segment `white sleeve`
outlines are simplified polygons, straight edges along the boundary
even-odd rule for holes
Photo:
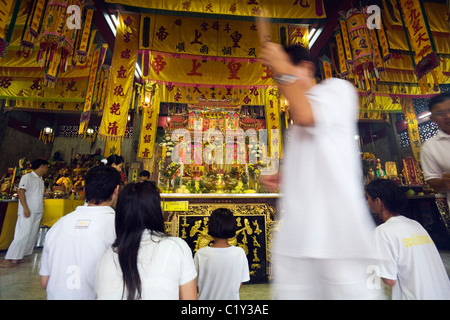
[[[376,247],[381,258],[380,267],[381,277],[392,280],[397,280],[398,268],[397,263],[397,259],[398,253],[394,249],[387,236],[385,232],[381,228],[377,227],[375,230],[375,241]]]
[[[250,280],[249,268],[248,264],[248,260],[245,254],[245,252],[242,248],[242,278],[241,282],[246,282]]]
[[[181,241],[179,241],[180,246],[182,250],[181,259],[181,272],[179,286],[183,285],[191,281],[197,277],[197,273],[196,269],[192,255],[192,251],[191,250],[185,241],[180,238]]]
[[[27,187],[27,186],[29,182],[29,174],[27,174],[23,176],[20,180],[19,185],[19,189],[25,189],[26,191]]]
[[[44,247],[42,251],[42,255],[41,257],[39,275],[42,276],[50,276],[50,271],[48,257],[49,257],[48,250],[48,246],[43,245],[45,246]]]
[[[422,148],[420,155],[421,160],[421,164],[425,181],[432,179],[442,179],[443,175],[443,172],[437,162],[434,158],[432,153],[430,150],[429,146],[426,142]]]

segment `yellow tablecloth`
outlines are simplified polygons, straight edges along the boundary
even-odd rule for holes
[[[76,207],[84,204],[84,200],[56,199],[44,199],[44,213],[41,222],[41,226],[51,227],[63,216],[75,210]],[[18,201],[11,201],[8,205],[0,236],[0,250],[7,250],[14,237],[15,226],[17,219],[17,215]]]

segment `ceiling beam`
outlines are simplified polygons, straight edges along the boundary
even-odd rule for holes
[[[345,1],[325,1],[325,8],[327,16],[327,21],[325,26],[322,32],[310,50],[311,57],[314,59],[317,59],[322,50],[327,44],[329,40],[333,35],[338,25],[339,11],[348,11],[352,6],[352,2],[347,0]]]
[[[94,3],[96,10],[94,17],[94,23],[101,35],[108,45],[113,53],[115,41],[115,36],[112,31],[106,19],[110,18],[105,16],[109,14],[107,7],[104,0],[95,0]]]

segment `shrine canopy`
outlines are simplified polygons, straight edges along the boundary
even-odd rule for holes
[[[215,15],[229,15],[243,19],[247,17],[251,18],[263,15],[268,18],[277,19],[324,19],[326,16],[323,0],[280,0],[271,2],[258,0],[237,1],[231,0],[198,1],[192,0],[181,1],[177,0],[152,1],[140,0],[106,0],[107,3],[114,4],[119,4],[131,7],[137,7],[141,9],[151,9],[155,11],[164,12],[164,11],[188,13],[192,15],[197,14],[205,15],[205,17]]]

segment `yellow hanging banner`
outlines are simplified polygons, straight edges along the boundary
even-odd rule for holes
[[[242,88],[248,88],[273,85],[274,83],[271,73],[270,68],[259,62],[250,63],[237,60],[222,61],[216,60],[205,60],[194,58],[179,58],[169,55],[155,52],[150,60],[149,74],[149,78],[160,83],[179,86],[216,87],[229,87],[236,86]]]
[[[6,35],[6,33],[5,28],[7,23],[10,19],[8,18],[12,10],[13,12],[13,6],[15,3],[15,1],[2,1],[3,4],[2,4],[0,12],[0,38],[5,39]]]
[[[337,47],[338,54],[339,66],[340,75],[341,77],[345,77],[349,74],[346,60],[345,55],[344,47],[343,46],[342,35],[339,31],[335,36]]]
[[[294,45],[299,44],[303,46],[304,47],[309,48],[309,42],[308,38],[309,33],[309,29],[308,27],[304,27],[293,25],[289,25],[288,27],[289,37],[289,41],[290,45]]]
[[[419,0],[400,0],[402,12],[402,20],[408,32],[412,49],[415,54],[415,72],[423,93],[424,94],[431,91],[439,92],[439,82],[443,82],[443,74],[440,65],[440,60],[435,51],[433,51],[432,36],[428,29],[425,19],[421,4]]]
[[[96,81],[100,76],[96,75],[99,73],[101,74],[101,70],[108,45],[104,44],[95,50],[93,56],[89,78],[85,101],[83,111],[80,122],[79,130],[78,134],[84,134],[86,131],[90,116],[90,112],[92,105]]]
[[[191,104],[203,100],[228,100],[233,105],[265,105],[265,88],[257,88],[241,89],[237,88],[193,87],[184,87],[169,85],[161,85],[161,101],[175,103],[186,103]]]
[[[254,17],[263,15],[270,18],[293,19],[324,19],[326,16],[323,0],[289,0],[267,1],[256,0],[240,1],[232,0],[210,1],[191,0],[189,1],[169,0],[159,1],[137,0],[106,0],[105,3],[113,3],[142,8],[170,11],[180,11],[186,13],[197,13],[217,15],[249,16]]]
[[[257,24],[253,21],[221,20],[190,17],[161,15],[150,15],[146,14],[141,20],[142,26],[140,30],[140,38],[139,49],[169,53],[180,55],[189,55],[201,57],[215,57],[257,59],[260,55],[260,45],[258,35]],[[280,32],[281,24],[271,24],[271,37],[274,42],[280,43]],[[293,33],[305,43],[305,28],[300,28],[301,32]],[[300,33],[304,36],[299,37]]]
[[[121,155],[121,140],[119,139],[106,139],[105,144],[104,153],[104,157],[106,158],[111,155],[115,154],[117,155]]]
[[[341,29],[341,33],[343,40],[344,47],[345,53],[345,57],[348,63],[353,63],[352,49],[351,48],[348,32],[347,25],[345,19],[339,19],[339,21]]]
[[[411,144],[411,146],[414,156],[417,161],[420,161],[420,157],[421,141],[419,133],[418,123],[414,109],[413,103],[411,98],[402,98],[401,103],[406,122],[407,122],[408,132]]]
[[[266,90],[266,102],[265,107],[266,123],[268,142],[268,150],[271,158],[276,158],[281,159],[283,156],[282,151],[282,146],[281,123],[280,119],[279,92],[276,86],[272,87],[268,87]]]
[[[156,85],[154,94],[152,98],[151,104],[152,105],[146,108],[143,108],[141,130],[140,134],[138,154],[138,158],[145,159],[149,159],[153,158],[154,154],[154,146],[156,135],[160,106],[160,89],[158,85]]]
[[[134,77],[138,52],[138,45],[139,35],[138,31],[139,25],[139,15],[123,13],[125,14],[119,14],[116,38],[112,62],[110,72],[110,77],[109,86],[107,90],[107,98],[99,131],[99,135],[110,139],[123,138],[125,132],[130,104],[132,96]]]

